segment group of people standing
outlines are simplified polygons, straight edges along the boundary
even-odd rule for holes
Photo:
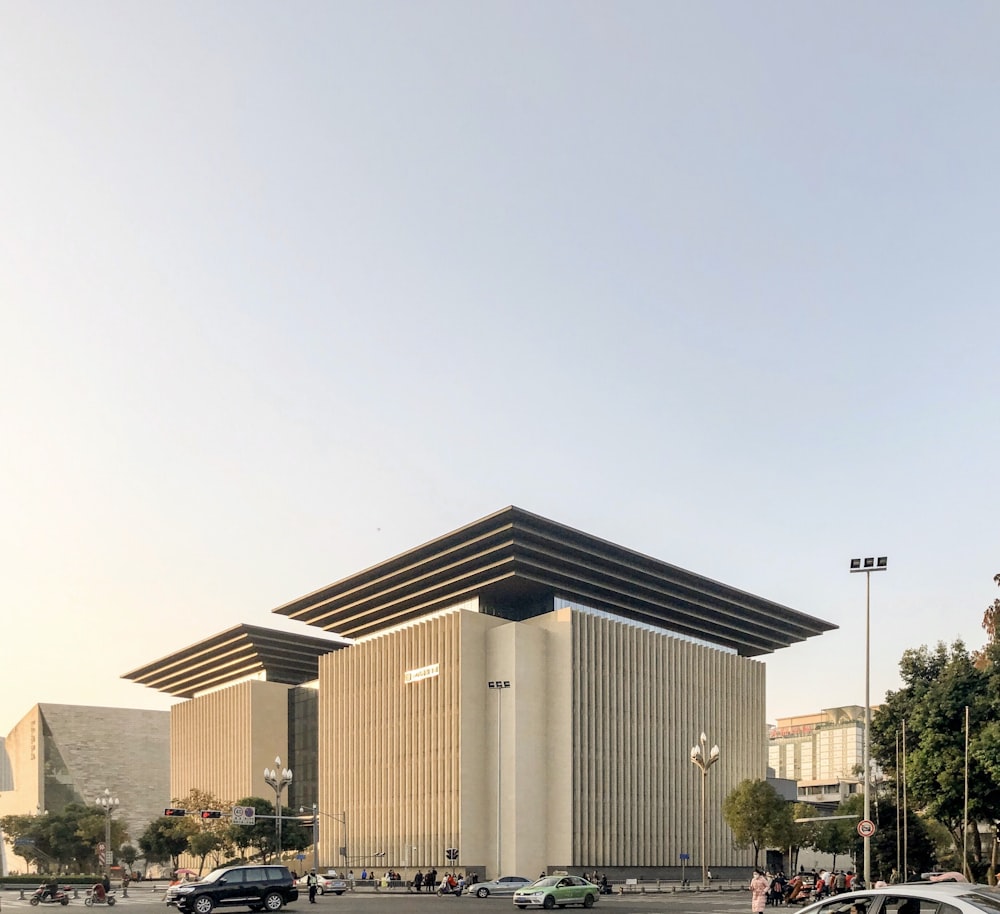
[[[850,870],[822,870],[808,874],[801,872],[790,879],[782,872],[770,874],[756,868],[749,886],[752,898],[752,913],[760,914],[766,906],[800,903],[858,889],[865,888],[862,876]]]
[[[448,893],[461,895],[466,885],[466,878],[460,873],[445,873],[439,884],[437,869],[433,869],[425,873],[418,870],[413,879],[413,889],[418,892],[424,889],[429,892],[439,891],[443,894]]]

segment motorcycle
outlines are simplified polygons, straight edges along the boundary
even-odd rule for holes
[[[29,903],[33,906],[37,906],[40,904],[56,904],[67,905],[69,902],[69,894],[61,887],[56,888],[54,895],[47,892],[47,887],[43,885],[38,888],[29,899]]]
[[[95,883],[88,892],[84,902],[87,907],[92,906],[95,904],[106,904],[113,907],[116,902],[116,897],[113,891],[105,890],[101,883]]]

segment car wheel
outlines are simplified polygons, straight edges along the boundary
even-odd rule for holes
[[[339,896],[340,896],[343,894],[343,890],[341,890],[334,893]]]
[[[482,898],[486,898],[489,894],[489,890],[484,887],[477,889],[476,893],[477,897]]]
[[[584,898],[583,905],[585,908],[589,908],[593,907],[595,899],[593,895],[588,893]]]
[[[275,912],[280,910],[283,904],[283,898],[278,892],[269,892],[264,898],[264,906],[267,911],[271,912]]]
[[[543,902],[543,907],[546,909],[551,909],[555,907],[555,898],[551,895],[546,895]]]
[[[214,907],[213,899],[207,895],[198,895],[188,906],[197,914],[210,914]]]

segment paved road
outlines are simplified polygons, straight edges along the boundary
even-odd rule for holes
[[[291,914],[389,914],[510,914],[515,910],[509,898],[495,898],[479,899],[469,895],[457,898],[399,892],[380,892],[361,891],[340,896],[330,895],[318,897],[316,906],[311,906],[304,895],[286,909]],[[602,896],[595,908],[608,914],[749,914],[750,897],[747,891],[711,891],[703,893],[699,892]],[[131,886],[127,898],[119,898],[113,910],[118,914],[174,914],[174,910],[164,904],[162,891],[154,892],[140,884]],[[0,911],[23,910],[56,914],[70,908],[85,909],[83,892],[65,908],[46,904],[32,909],[27,900],[19,900],[17,891],[5,891],[0,894]],[[106,905],[95,905],[89,912],[111,914]],[[232,908],[233,914],[246,914],[245,909]],[[231,909],[221,908],[217,914],[224,914]],[[578,909],[566,908],[567,914]]]

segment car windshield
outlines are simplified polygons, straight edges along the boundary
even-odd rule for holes
[[[225,867],[219,869],[215,869],[199,880],[201,882],[215,882],[228,871]]]
[[[533,885],[538,887],[553,886],[557,885],[562,877],[556,876],[550,876],[537,880]]]
[[[995,890],[991,888],[978,888],[975,890],[961,895],[960,898],[984,912],[1000,912],[1000,894]]]

